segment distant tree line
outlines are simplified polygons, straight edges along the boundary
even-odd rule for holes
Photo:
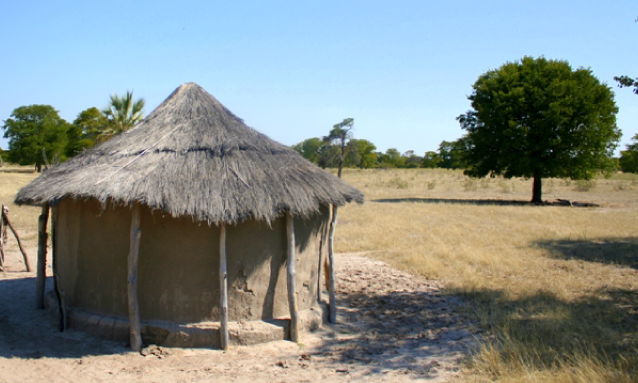
[[[370,140],[349,138],[343,146],[326,136],[309,138],[291,147],[310,161],[323,168],[338,168],[341,162],[342,167],[367,169],[372,168],[436,168],[459,169],[465,168],[462,156],[463,144],[461,140],[449,142],[442,141],[437,151],[426,151],[423,156],[416,154],[412,149],[402,153],[396,148],[388,148],[385,152],[377,151],[377,147]]]
[[[108,106],[101,110],[95,107],[89,108],[81,112],[73,122],[69,123],[60,117],[57,110],[49,105],[34,105],[22,106],[14,109],[9,119],[5,120],[3,125],[4,137],[9,139],[9,150],[2,153],[2,160],[23,165],[34,165],[39,172],[47,162],[55,163],[64,161],[101,142],[105,141],[130,128],[143,118],[144,99],[133,100],[133,92],[128,92],[123,96],[112,95]]]

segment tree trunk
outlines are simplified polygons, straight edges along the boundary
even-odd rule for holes
[[[341,139],[341,153],[339,165],[338,170],[338,178],[341,178],[342,171],[343,165],[345,161],[345,141],[346,139],[345,134]]]
[[[533,196],[531,202],[535,204],[541,204],[542,202],[542,180],[540,172],[537,169],[534,173],[533,186]]]

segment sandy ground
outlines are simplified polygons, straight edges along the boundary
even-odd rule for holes
[[[321,381],[412,382],[416,381],[441,382],[458,375],[462,359],[476,343],[476,326],[457,309],[462,304],[457,298],[445,295],[439,282],[417,278],[359,254],[341,254],[336,257],[338,300],[338,325],[325,325],[321,331],[303,335],[301,344],[280,341],[249,347],[234,347],[226,352],[208,349],[146,348],[145,356],[128,351],[125,344],[102,340],[71,329],[63,333],[46,316],[45,311],[34,309],[35,273],[27,273],[14,241],[10,237],[4,272],[0,273],[0,382],[205,382],[314,382]],[[27,251],[35,269],[36,251],[33,243],[27,243]]]

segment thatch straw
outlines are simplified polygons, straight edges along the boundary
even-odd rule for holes
[[[176,217],[187,216],[210,223],[237,223],[247,219],[271,221],[286,212],[306,218],[318,212],[321,205],[333,204],[340,206],[352,201],[363,203],[362,193],[331,174],[320,169],[286,146],[278,143],[247,126],[202,88],[192,82],[179,87],[156,109],[146,119],[130,130],[51,169],[20,190],[16,198],[16,204],[38,205],[55,202],[68,197],[79,199],[94,198],[105,204],[109,202],[127,205],[138,202]]]

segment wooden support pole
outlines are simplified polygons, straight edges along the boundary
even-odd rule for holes
[[[58,206],[51,206],[51,231],[52,253],[52,264],[54,283],[54,289],[58,302],[59,306],[60,322],[59,327],[61,332],[65,331],[67,327],[67,315],[65,299],[65,292],[61,289],[60,282],[60,275],[57,261],[58,256],[56,244],[56,236],[58,213]]]
[[[49,207],[47,203],[42,204],[42,211],[38,221],[38,250],[37,265],[36,288],[36,309],[44,309],[44,299],[46,280],[47,243],[47,226],[49,215]],[[27,264],[27,270],[29,271],[30,267],[27,261],[25,260]]]
[[[18,244],[20,250],[23,256],[27,272],[31,272],[32,271],[26,252],[23,247],[18,234],[13,227],[10,222],[8,214],[8,208],[3,205],[2,208],[2,216],[6,225],[10,228],[14,235]],[[5,232],[4,236],[6,240],[6,227],[4,228]],[[46,220],[45,222],[45,234],[46,232]],[[48,216],[48,204],[47,207],[47,218]],[[44,210],[44,205],[43,208]]]
[[[329,236],[329,321],[332,323],[336,323],[336,300],[334,262],[334,235],[335,229],[337,222],[337,206],[332,205],[332,218],[330,223]]]
[[[287,212],[286,217],[287,239],[287,282],[289,306],[291,319],[290,328],[290,336],[292,341],[297,343],[300,341],[299,324],[298,309],[296,297],[295,280],[296,276],[295,265],[295,245],[294,220],[291,214]]]
[[[130,337],[130,344],[132,351],[141,352],[142,344],[140,326],[140,319],[137,284],[138,276],[138,270],[139,248],[141,235],[140,222],[140,206],[136,203],[132,210],[132,218],[130,232],[130,249],[128,257],[128,305],[129,315]]]
[[[1,209],[0,212],[0,271],[4,271],[4,261],[5,257],[4,250],[4,238],[2,235],[5,229],[4,220],[1,216],[2,216]]]
[[[227,280],[227,267],[226,244],[226,232],[225,223],[220,223],[220,247],[219,251],[220,257],[220,267],[219,271],[220,285],[220,340],[222,350],[227,350],[229,346],[228,319],[228,303]]]

